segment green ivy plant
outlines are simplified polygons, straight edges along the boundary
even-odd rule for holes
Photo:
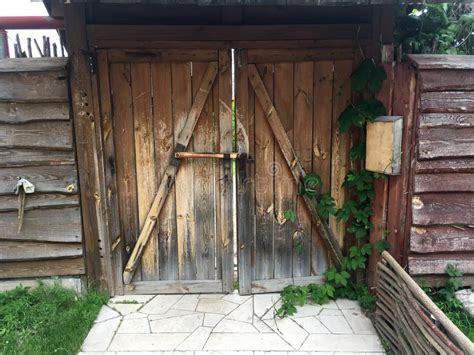
[[[337,208],[333,197],[327,193],[321,193],[322,181],[319,175],[314,172],[307,173],[302,182],[298,193],[313,198],[318,214],[325,219],[334,216],[336,220],[346,222],[346,232],[355,237],[358,242],[348,250],[348,254],[343,257],[339,267],[330,267],[325,273],[326,281],[323,285],[312,284],[301,286],[288,286],[281,293],[281,305],[276,314],[281,317],[294,314],[297,310],[296,306],[301,306],[308,302],[323,304],[340,297],[358,300],[362,307],[369,310],[373,310],[375,306],[375,296],[371,294],[366,284],[355,282],[353,276],[356,271],[365,269],[370,255],[374,248],[378,253],[391,247],[387,241],[385,230],[382,239],[373,246],[368,242],[368,237],[374,226],[370,220],[373,213],[371,205],[375,197],[375,193],[373,185],[374,179],[381,176],[363,169],[353,169],[346,175],[343,186],[348,190],[350,197],[341,208]],[[359,137],[363,137],[366,123],[374,121],[376,117],[386,114],[386,110],[383,104],[375,98],[371,97],[356,104],[350,104],[342,113],[339,119],[339,131],[344,134],[352,130],[359,130]],[[373,96],[382,86],[383,82],[386,78],[386,74],[382,66],[377,66],[372,59],[364,59],[352,75],[351,80],[352,89],[356,92],[365,90]],[[365,142],[361,140],[353,145],[350,151],[350,159],[355,162],[365,160]],[[285,220],[296,221],[296,215],[291,209],[285,212]],[[355,166],[364,164],[352,164]]]

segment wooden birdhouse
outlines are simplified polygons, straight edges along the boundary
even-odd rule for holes
[[[370,171],[391,175],[396,175],[400,174],[401,156],[402,131],[403,127],[403,116],[380,116],[372,123],[367,123],[366,158],[366,169]]]

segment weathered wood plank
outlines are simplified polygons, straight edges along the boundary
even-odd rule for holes
[[[85,273],[84,260],[81,256],[78,258],[74,258],[51,260],[34,261],[12,262],[0,262],[0,274],[2,278],[6,279],[28,277],[63,276],[66,275],[81,275]]]
[[[72,149],[72,126],[71,122],[61,122],[53,121],[51,122],[39,122],[25,123],[20,125],[4,124],[0,124],[0,147],[38,148],[49,149]]]
[[[275,108],[255,65],[249,63],[249,77],[259,101],[264,108],[264,112],[284,157],[287,164],[290,168],[296,184],[298,184],[304,177],[306,173],[302,167],[301,163],[295,153],[281,122],[278,112]],[[328,249],[336,264],[339,264],[342,257],[342,252],[333,233],[326,224],[320,217],[317,211],[313,200],[305,195],[304,200],[306,205],[311,212],[313,220],[319,229],[319,231],[325,242]]]
[[[459,113],[455,114],[445,113],[446,114],[440,113],[431,113],[426,114],[419,114],[419,127],[422,128],[445,127],[453,128],[457,128],[474,127],[474,114],[465,113],[467,114]]]
[[[122,63],[141,62],[151,63],[158,62],[202,62],[217,61],[218,57],[218,53],[217,50],[205,49],[194,49],[186,48],[184,49],[166,49],[162,50],[158,49],[146,49],[148,50],[138,49],[135,50],[131,49],[124,50],[112,49],[108,51],[108,61],[112,63],[124,62]]]
[[[0,123],[22,123],[34,121],[57,121],[70,120],[69,104],[66,102],[55,102],[51,103],[45,102],[32,103],[18,102],[0,102]]]
[[[6,212],[0,213],[0,239],[5,240],[21,240],[36,241],[59,242],[74,242],[78,243],[82,241],[81,218],[80,209],[77,207],[68,207],[66,208],[36,209],[25,212],[24,217],[23,226],[20,234],[18,234],[18,212]]]
[[[152,63],[152,70],[153,94],[153,121],[155,145],[155,154],[158,183],[164,178],[165,171],[168,163],[172,157],[174,144],[172,105],[172,94],[171,63]],[[162,210],[159,215],[159,219],[157,227],[159,256],[158,256],[160,280],[178,280],[178,254],[176,227],[176,221],[175,186],[170,187],[169,196],[165,201]]]
[[[231,162],[225,159],[222,163],[219,175],[219,193],[220,199],[219,204],[220,210],[218,226],[220,235],[221,247],[222,281],[222,286],[223,292],[231,292],[234,288],[234,264],[233,201],[233,182]],[[230,55],[230,50],[219,50],[218,100],[219,110],[219,151],[225,153],[231,153],[233,150],[233,135],[232,88],[232,65]]]
[[[63,102],[68,100],[68,94],[66,76],[65,71],[57,71],[55,72],[42,72],[20,73],[0,73],[0,101],[19,101],[21,102],[28,101]]]
[[[443,92],[430,92],[422,93],[420,99],[421,111],[427,113],[453,113],[474,112],[474,91],[456,92],[458,91],[445,91]]]
[[[474,175],[466,173],[448,173],[444,174],[416,174],[414,182],[414,193],[429,192],[451,192],[462,191],[471,192],[474,185]]]
[[[152,232],[159,214],[170,189],[174,182],[179,163],[172,158],[168,166],[160,183],[158,190],[139,237],[136,245],[133,249],[132,254],[126,266],[123,276],[125,284],[129,284],[132,280],[134,274],[139,263],[145,246]],[[178,150],[184,150],[188,146],[193,131],[214,81],[217,74],[217,64],[212,61],[209,65],[199,91],[194,101],[183,129],[179,134],[175,143]]]
[[[319,61],[314,63],[314,77],[313,81],[314,91],[313,131],[312,154],[312,171],[315,171],[321,178],[323,184],[321,190],[324,194],[330,192],[331,186],[331,148],[332,126],[332,105],[333,83],[333,61]],[[312,222],[311,254],[311,274],[321,274],[327,270],[328,257],[316,225]]]
[[[305,277],[283,278],[278,279],[262,280],[258,280],[252,281],[252,293],[255,294],[261,293],[280,292],[287,286],[293,285],[298,286],[306,285],[310,283],[315,284],[323,284],[325,280],[323,276],[307,276]]]
[[[248,62],[257,64],[262,63],[302,62],[309,61],[352,59],[354,56],[354,49],[349,47],[350,48],[329,48],[307,49],[296,48],[290,49],[248,49]]]
[[[253,275],[252,256],[254,252],[255,222],[255,186],[254,182],[255,168],[255,164],[238,164],[237,169],[238,173],[237,190],[237,213],[238,263],[239,294],[251,294],[251,283]],[[236,109],[237,151],[242,154],[247,154],[250,158],[255,158],[255,136],[254,93],[249,88],[246,51],[237,51],[236,60]]]
[[[192,247],[192,243],[195,238],[195,219],[193,211],[194,207],[193,166],[193,160],[182,160],[177,174],[175,183],[176,189],[177,232],[179,277],[180,280],[196,280],[195,250]],[[193,99],[191,69],[192,63],[189,62],[185,63],[172,63],[172,104],[175,141],[178,141],[178,136],[185,126],[187,117],[190,111]],[[192,139],[188,145],[189,150],[193,150]]]
[[[442,225],[449,224],[471,224],[473,220],[472,206],[474,206],[474,193],[445,193],[441,194],[429,193],[427,194],[415,195],[412,200],[412,208],[413,224],[418,225],[429,225],[438,224]],[[472,185],[468,188],[472,191]]]
[[[274,192],[273,174],[274,164],[274,138],[268,121],[265,116],[265,109],[259,101],[255,99],[255,199],[256,224],[255,247],[255,280],[261,280],[272,279],[274,274],[274,266],[273,262],[274,258],[273,248],[274,228],[274,202],[273,198]],[[262,82],[271,98],[273,98],[273,80],[274,64],[263,64],[258,66],[258,70],[262,78]]]
[[[18,178],[20,176],[32,182],[35,186],[35,192],[58,192],[68,194],[76,194],[78,190],[77,173],[76,167],[71,165],[71,166],[64,165],[62,166],[48,166],[20,167],[6,168],[0,169],[0,194],[12,194]]]
[[[152,93],[151,70],[150,63],[131,63],[131,83],[133,106],[133,111],[135,152],[135,156],[137,183],[137,201],[139,222],[140,228],[142,228],[156,192],[157,187],[155,165],[155,153],[152,116]],[[149,242],[145,248],[141,262],[142,280],[157,280],[159,276],[157,265],[158,261],[157,259],[158,253],[157,234],[153,233]]]
[[[66,258],[73,257],[78,257],[82,256],[82,244],[78,243],[55,243],[33,242],[29,242],[25,241],[21,242],[15,241],[0,241],[0,258],[1,262],[48,259]]]
[[[456,252],[474,251],[474,228],[467,226],[431,226],[429,227],[412,227],[410,235],[410,251],[418,253]]]
[[[312,171],[313,122],[314,102],[314,62],[302,62],[300,63],[294,63],[294,84],[293,88],[294,102],[294,112],[290,117],[294,119],[293,143],[296,153],[300,158],[303,168],[307,171]],[[298,221],[296,228],[298,233],[292,235],[293,243],[293,277],[307,276],[311,275],[311,258],[318,259],[320,251],[312,250],[311,246],[312,242],[311,220],[311,216],[304,203],[303,199],[298,195],[295,188],[293,191],[294,200],[297,200],[295,209]],[[290,174],[288,184],[292,183]]]
[[[0,62],[0,73],[7,72],[34,72],[53,71],[64,70],[66,66],[67,62],[67,58],[53,57],[47,58],[3,58]]]
[[[474,172],[474,159],[461,159],[446,159],[440,160],[420,161],[416,161],[415,165],[416,173],[446,173],[459,172],[470,173]]]
[[[79,199],[78,195],[67,195],[58,193],[50,194],[35,193],[27,196],[25,203],[25,210],[40,208],[57,207],[74,207],[79,206]],[[0,197],[0,212],[9,211],[18,211],[18,196],[14,195],[4,195]]]
[[[188,294],[211,293],[223,293],[222,284],[221,280],[195,280],[191,281],[183,280],[171,280],[169,281],[144,281],[134,282],[134,289],[125,288],[125,294]]]
[[[441,70],[425,70],[419,71],[420,88],[423,92],[434,91],[470,91],[474,90],[474,70],[462,70],[445,69]]]
[[[474,157],[474,127],[472,128],[455,129],[445,128],[433,128],[419,129],[418,133],[419,155],[419,159],[447,158],[468,157]]]
[[[286,221],[284,215],[287,210],[291,209],[296,213],[296,206],[295,202],[296,191],[291,172],[280,149],[275,149],[274,156],[275,171],[274,178],[274,214],[276,219],[274,225],[274,278],[285,278],[293,276],[292,269],[293,252],[296,247],[296,243],[300,242],[299,237],[295,238],[295,233],[298,227],[294,225],[291,221]],[[299,112],[294,112],[294,63],[275,63],[274,68],[273,97],[274,105],[280,116],[282,124],[291,144],[293,144],[294,122],[293,114],[299,115]]]
[[[474,257],[474,253],[466,253],[456,252],[458,253],[442,254],[418,255],[410,255],[408,258],[408,264],[410,273],[415,275],[428,274],[445,274],[447,265],[452,264],[456,266],[462,272],[466,274],[474,274],[474,264],[472,261]]]
[[[132,41],[161,41],[166,40],[183,41],[187,40],[200,41],[252,40],[253,41],[278,39],[283,40],[345,39],[368,38],[371,34],[371,26],[364,24],[326,24],[322,25],[277,25],[229,26],[202,26],[184,25],[174,26],[140,25],[136,26],[130,25],[88,25],[89,38],[92,45],[111,40]]]
[[[45,150],[35,148],[31,149],[15,148],[4,148],[0,148],[0,168],[9,167],[20,167],[44,165],[76,165],[74,151],[67,151]]]
[[[112,91],[113,123],[113,131],[115,143],[115,164],[120,222],[120,234],[128,254],[135,244],[139,231],[138,209],[137,202],[137,183],[135,157],[135,143],[133,113],[133,100],[131,88],[130,64],[112,64],[110,67],[110,82]],[[138,281],[142,275],[137,275]]]
[[[419,70],[438,69],[474,69],[474,61],[472,57],[464,55],[443,55],[419,54],[414,55],[409,55],[408,57],[414,64]]]
[[[113,286],[109,287],[111,294],[123,294],[123,289],[122,274],[125,249],[125,242],[120,236],[120,219],[118,201],[118,195],[116,177],[116,167],[115,148],[113,126],[113,116],[109,66],[106,51],[97,51],[97,68],[98,76],[94,76],[100,102],[101,130],[103,142],[104,172],[104,184],[107,192],[106,197],[107,204],[106,215],[109,227],[109,241],[111,246],[109,251],[110,259],[106,260],[109,264]]]
[[[345,109],[351,100],[351,83],[352,61],[335,61],[334,66],[333,98],[332,123],[332,137],[331,160],[331,196],[335,199],[336,208],[341,208],[347,199],[347,190],[342,186],[349,169],[349,160],[350,138],[348,133],[340,133],[339,128],[339,116]],[[346,224],[342,221],[338,222],[335,217],[330,216],[330,226],[341,248],[344,244],[344,237],[346,234]]]
[[[220,163],[212,159],[195,159],[192,166],[193,170],[194,208],[195,232],[192,248],[196,251],[195,257],[196,267],[196,278],[199,280],[216,279],[215,262],[216,235],[215,230],[215,181],[214,176],[215,172],[214,165]],[[193,138],[194,151],[201,152],[212,152],[219,151],[219,147],[216,146],[217,136],[215,128],[217,123],[213,118],[218,117],[217,106],[214,110],[213,103],[213,92],[208,97],[196,126]],[[195,96],[206,70],[207,63],[199,63],[193,63],[193,75],[192,80],[193,96]]]

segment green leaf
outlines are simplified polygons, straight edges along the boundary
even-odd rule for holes
[[[383,81],[387,79],[387,76],[385,70],[382,66],[380,66],[375,68],[372,72],[368,81],[368,88],[372,93],[376,93],[377,92],[381,89],[383,82]]]
[[[293,208],[290,208],[284,212],[284,216],[285,220],[289,221],[293,223],[297,222],[296,221],[296,213]]]
[[[312,197],[316,196],[317,194],[317,189],[322,187],[322,181],[320,176],[314,172],[309,172],[311,173],[307,173],[303,179],[303,183],[301,189],[300,194],[305,195]]]
[[[372,245],[369,243],[368,243],[363,246],[362,245],[361,251],[361,255],[367,256],[371,255]]]
[[[382,253],[383,251],[388,250],[392,247],[391,246],[387,239],[384,238],[384,239],[379,240],[375,242],[375,249],[378,253]]]

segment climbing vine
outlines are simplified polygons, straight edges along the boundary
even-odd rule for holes
[[[386,232],[374,246],[369,243],[369,235],[374,227],[370,219],[373,214],[372,204],[375,194],[373,185],[374,179],[383,175],[371,172],[361,168],[365,155],[364,129],[367,122],[372,122],[379,116],[386,114],[386,110],[382,102],[373,97],[380,89],[383,82],[387,78],[384,68],[375,64],[372,59],[364,59],[351,76],[351,84],[354,92],[361,92],[365,90],[369,93],[369,98],[355,104],[349,104],[339,117],[339,133],[346,133],[352,130],[357,130],[359,141],[352,146],[349,156],[355,168],[351,169],[346,176],[343,185],[349,193],[350,198],[338,209],[333,198],[329,193],[321,193],[322,181],[319,175],[313,172],[306,174],[299,190],[300,195],[305,195],[313,199],[317,210],[322,218],[327,219],[333,215],[337,221],[346,222],[346,232],[358,241],[342,259],[340,267],[330,267],[325,273],[326,281],[323,285],[311,284],[304,286],[288,286],[282,292],[281,305],[276,314],[281,317],[294,314],[297,306],[303,306],[307,301],[323,304],[340,297],[358,300],[362,307],[369,310],[375,307],[375,297],[370,293],[366,284],[356,282],[354,276],[356,271],[365,269],[369,258],[374,249],[378,252],[388,249],[390,245],[386,239]],[[297,217],[292,209],[285,212],[285,219],[294,223]]]

